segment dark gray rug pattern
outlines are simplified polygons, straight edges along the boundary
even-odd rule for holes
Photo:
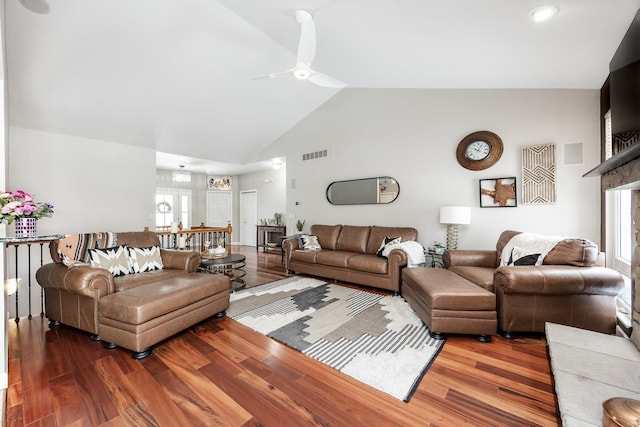
[[[313,358],[399,399],[407,401],[427,369],[445,342],[432,339],[427,328],[400,296],[388,296],[332,284],[317,279],[292,277],[278,281],[233,293],[231,299],[231,305],[227,311],[228,316]]]

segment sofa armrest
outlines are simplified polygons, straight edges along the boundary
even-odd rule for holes
[[[498,256],[496,250],[448,250],[443,255],[443,264],[445,268],[452,266],[471,266],[491,268],[497,267],[498,263]]]
[[[494,274],[494,283],[496,292],[502,292],[506,294],[571,295],[581,294],[586,295],[605,295],[616,296],[624,287],[624,281],[620,272],[604,267],[585,267],[550,265],[540,266],[505,266],[497,268]]]
[[[101,268],[94,268],[86,265],[69,268],[61,264],[51,263],[39,268],[36,272],[36,279],[42,288],[56,288],[84,295],[92,298],[99,299],[100,297],[114,292],[114,283],[113,276],[108,270]]]
[[[399,249],[395,249],[390,251],[388,255],[388,271],[391,278],[392,290],[399,293],[402,279],[402,269],[408,265],[408,257],[405,251]]]
[[[299,249],[299,242],[296,237],[285,239],[282,243],[282,249],[284,252],[285,269],[288,270],[288,267],[291,255],[295,250]]]
[[[201,259],[200,254],[194,251],[186,251],[166,249],[161,249],[161,257],[164,268],[171,269],[185,270],[191,273],[197,271],[197,270],[201,263]]]

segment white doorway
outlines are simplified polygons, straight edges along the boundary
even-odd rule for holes
[[[240,224],[241,228],[240,233],[241,244],[248,246],[257,246],[256,236],[257,214],[257,190],[240,191]]]
[[[209,191],[207,194],[207,221],[206,225],[210,227],[225,227],[232,222],[232,192],[228,191]]]
[[[155,221],[157,230],[167,230],[172,222],[182,222],[184,229],[191,227],[191,191],[187,190],[160,188],[156,188],[156,216]]]

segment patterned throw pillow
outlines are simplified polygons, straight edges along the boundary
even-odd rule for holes
[[[131,272],[131,268],[128,251],[126,245],[125,245],[102,249],[98,248],[94,249],[89,249],[90,261],[92,267],[97,268],[106,268],[115,277],[128,274]]]
[[[532,254],[528,253],[523,249],[515,245],[511,253],[509,261],[507,265],[512,266],[519,266],[536,265],[537,262],[541,254],[537,253]]]
[[[129,256],[132,269],[132,273],[139,273],[163,269],[163,265],[161,257],[160,246],[153,246],[151,247],[146,247],[140,248],[128,247]]]
[[[116,244],[116,233],[110,232],[100,232],[96,233],[87,233],[67,235],[58,241],[58,255],[64,265],[70,268],[80,265],[89,265],[90,259],[89,254],[89,250],[95,248],[103,248],[114,247]]]
[[[302,248],[305,250],[321,250],[321,247],[318,241],[318,240],[317,236],[313,235],[302,235],[301,234],[300,239],[302,243]]]
[[[389,246],[401,243],[401,237],[385,237],[383,240],[379,249],[376,253],[376,255],[380,257],[384,257],[383,255],[383,251]]]

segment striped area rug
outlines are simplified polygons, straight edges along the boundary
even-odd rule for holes
[[[424,374],[443,346],[444,341],[434,340],[429,336],[428,329],[415,314],[403,298],[399,296],[385,296],[365,291],[327,283],[317,279],[293,277],[233,293],[227,316],[255,330],[279,341],[362,382],[404,401],[408,401]]]

